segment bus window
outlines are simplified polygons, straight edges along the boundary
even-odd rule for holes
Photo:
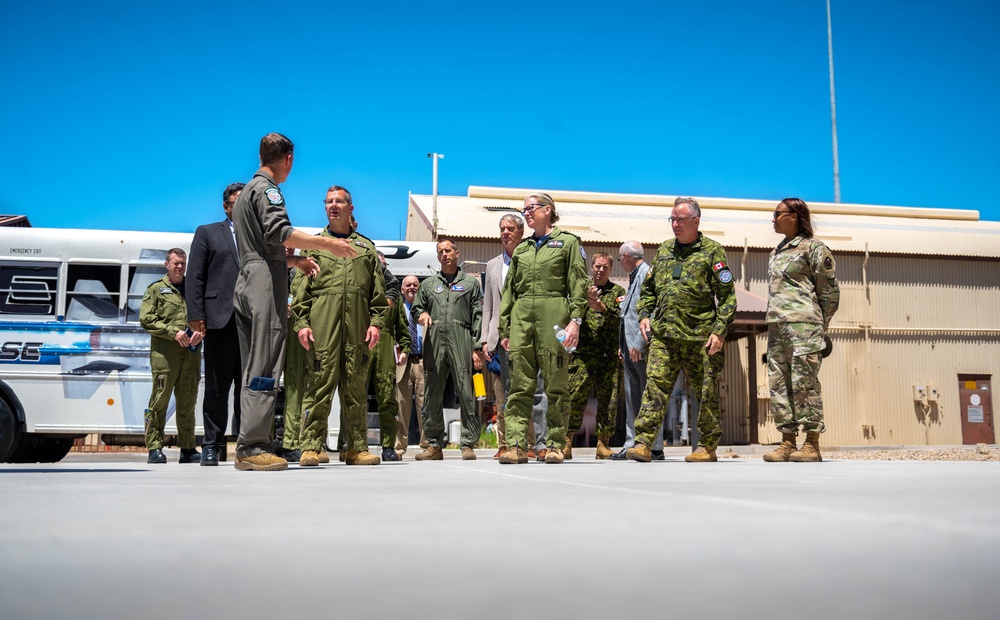
[[[0,262],[0,314],[26,315],[41,318],[54,318],[55,314],[58,268],[57,264],[28,264],[17,262]]]
[[[126,307],[126,322],[138,323],[141,302],[146,290],[150,285],[164,276],[166,272],[164,265],[144,265],[129,267],[129,286]]]
[[[119,318],[118,302],[119,297],[120,265],[102,265],[70,264],[68,268],[67,287],[67,303],[66,320],[96,323],[107,323],[118,322]]]

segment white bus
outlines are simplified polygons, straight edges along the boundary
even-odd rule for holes
[[[72,446],[73,439],[95,433],[113,441],[115,435],[143,435],[143,415],[150,395],[149,336],[138,323],[139,306],[147,286],[164,275],[165,251],[176,246],[188,252],[193,234],[150,232],[0,227],[0,462],[47,462],[60,460]],[[406,275],[429,276],[438,269],[433,242],[386,242],[375,242],[388,259],[390,270],[400,278]],[[203,385],[200,381],[196,409],[196,434],[201,434]],[[168,411],[166,434],[176,434],[173,400]],[[336,426],[337,415],[331,415],[332,426]]]

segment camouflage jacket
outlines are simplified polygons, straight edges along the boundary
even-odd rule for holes
[[[768,262],[769,290],[766,323],[795,322],[822,324],[826,330],[839,305],[839,286],[835,276],[835,264],[829,248],[821,241],[799,235],[772,251]]]
[[[618,348],[618,332],[620,321],[619,299],[624,299],[625,289],[609,280],[605,286],[600,288],[598,299],[607,307],[603,314],[587,306],[584,315],[576,355],[591,358],[605,358],[616,360],[616,352]]]
[[[724,339],[735,315],[737,305],[732,274],[727,265],[725,250],[720,244],[700,234],[696,240],[682,249],[678,249],[675,238],[661,243],[642,287],[637,307],[639,319],[650,318],[653,334],[660,339],[707,341],[710,335],[714,334]]]

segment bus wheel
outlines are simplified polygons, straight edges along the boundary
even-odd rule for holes
[[[13,462],[15,454],[19,452],[22,434],[19,425],[18,421],[9,407],[6,402],[0,399],[0,462]]]

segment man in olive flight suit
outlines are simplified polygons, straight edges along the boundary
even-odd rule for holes
[[[378,345],[388,306],[385,296],[384,283],[375,247],[371,240],[356,232],[350,223],[353,206],[351,194],[343,187],[333,185],[328,191],[325,202],[329,225],[320,234],[325,237],[346,239],[356,248],[357,257],[340,258],[321,251],[308,251],[304,253],[319,264],[319,274],[301,286],[293,283],[292,311],[300,345],[307,349],[306,360],[307,377],[302,404],[302,423],[299,441],[301,452],[299,467],[318,466],[334,392],[338,390],[341,400],[342,433],[345,443],[344,461],[349,465],[378,465],[380,457],[372,454],[367,449],[367,374],[371,350]]]
[[[450,374],[459,396],[461,415],[461,444],[463,460],[476,460],[474,449],[480,437],[481,425],[472,384],[472,373],[474,341],[480,336],[482,318],[482,298],[479,280],[467,274],[459,268],[460,253],[453,241],[445,239],[437,242],[437,254],[441,270],[421,283],[411,310],[425,330],[424,357],[425,374],[424,429],[430,446],[416,456],[416,460],[439,460],[443,458],[441,442],[444,436],[443,400],[446,381]]]
[[[684,459],[688,462],[717,462],[716,450],[721,433],[718,379],[724,367],[723,345],[736,311],[735,287],[724,248],[698,231],[701,209],[693,198],[678,197],[670,219],[675,238],[661,244],[643,285],[637,306],[641,332],[650,343],[647,359],[647,383],[636,425],[636,444],[625,453],[628,459],[643,462],[651,461],[650,447],[661,423],[679,372],[683,370],[696,393],[700,408],[697,422],[700,438],[698,448]]]
[[[153,376],[153,385],[148,407],[145,411],[145,441],[149,454],[147,462],[151,464],[167,463],[162,451],[166,414],[172,392],[175,398],[176,410],[177,439],[181,450],[179,463],[200,463],[200,456],[195,447],[195,427],[194,410],[200,376],[201,354],[200,348],[201,335],[197,333],[188,336],[187,313],[184,296],[186,253],[177,247],[168,251],[165,263],[167,275],[150,285],[143,296],[140,309],[140,324],[150,335],[150,365]]]
[[[620,320],[619,302],[625,297],[625,289],[609,280],[613,263],[610,255],[603,252],[593,254],[592,263],[593,283],[588,290],[588,301],[581,328],[579,344],[569,365],[571,399],[569,417],[567,425],[567,440],[563,452],[565,459],[572,459],[572,440],[582,423],[583,415],[592,390],[597,398],[597,442],[596,459],[608,459],[613,454],[608,445],[614,430],[618,399],[613,399],[619,366],[618,362],[616,337]]]

